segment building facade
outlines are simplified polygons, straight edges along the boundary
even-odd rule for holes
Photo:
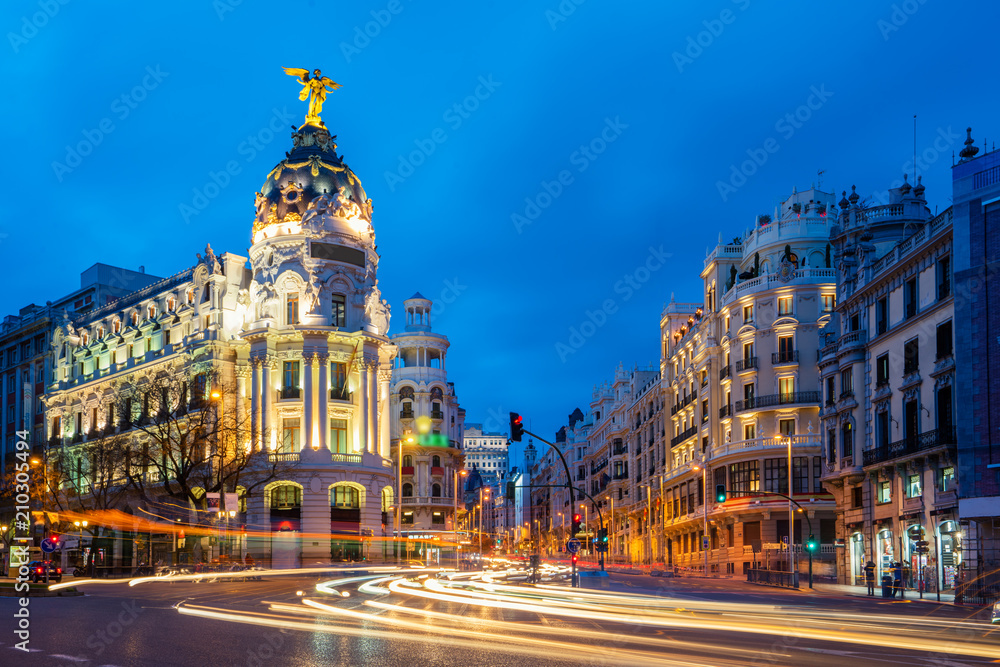
[[[481,423],[471,423],[466,426],[463,437],[463,447],[465,455],[465,464],[468,471],[476,468],[486,485],[499,489],[500,481],[506,477],[508,469],[508,451],[507,436],[502,433],[485,431]]]
[[[952,589],[961,560],[961,539],[957,524],[955,408],[955,384],[952,209],[932,216],[919,181],[913,187],[905,179],[903,185],[889,191],[889,204],[862,208],[855,193],[841,200],[838,222],[831,235],[838,275],[838,302],[834,316],[822,332],[821,367],[824,399],[821,416],[825,447],[824,480],[838,502],[837,534],[845,548],[837,550],[838,581],[861,586],[867,561],[875,563],[877,580],[896,563],[902,563],[906,586],[924,585],[927,590]],[[925,541],[931,548],[923,555],[917,544]]]
[[[959,496],[959,513],[965,538],[964,549],[966,580],[995,585],[1000,582],[1000,455],[1000,354],[996,343],[1000,330],[1000,191],[1000,153],[994,151],[981,154],[971,138],[971,127],[958,163],[953,167],[955,312],[957,423]]]
[[[55,448],[72,450],[91,440],[126,437],[132,441],[156,440],[149,425],[168,419],[195,441],[205,433],[190,426],[210,409],[217,415],[207,428],[225,423],[226,457],[193,461],[211,484],[178,489],[174,479],[183,471],[171,469],[131,471],[127,477],[145,485],[142,497],[129,499],[130,508],[161,514],[168,497],[194,503],[210,492],[239,494],[238,508],[226,507],[248,535],[240,548],[277,567],[373,556],[371,537],[380,533],[384,508],[392,504],[394,476],[390,454],[390,381],[395,348],[388,338],[389,307],[380,297],[371,204],[358,179],[337,154],[335,142],[321,120],[312,116],[292,134],[292,149],[271,171],[256,198],[248,257],[227,253],[216,256],[209,247],[194,267],[61,323],[53,339],[55,374],[48,387],[47,425]],[[164,548],[196,558],[221,551],[212,538],[188,536]],[[78,496],[97,486],[81,459]],[[244,484],[232,485],[231,460],[246,460]],[[127,388],[137,400],[124,409],[120,397]],[[132,560],[123,547],[113,560],[124,563]],[[221,448],[221,437],[205,451]]]
[[[401,499],[398,509],[402,532],[456,531],[460,495],[463,479],[463,439],[465,412],[459,405],[453,384],[447,380],[447,352],[450,344],[447,337],[431,330],[432,302],[418,293],[404,302],[405,330],[392,336],[392,340],[398,351],[391,387],[392,422],[391,443],[392,457],[397,466],[398,480],[397,492]]]

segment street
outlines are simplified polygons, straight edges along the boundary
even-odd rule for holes
[[[25,665],[411,665],[415,663],[453,665],[627,664],[632,665],[827,665],[848,660],[857,665],[883,665],[888,663],[974,665],[1000,660],[1000,637],[975,609],[910,600],[892,601],[751,586],[738,580],[669,579],[612,574],[601,589],[570,589],[557,579],[533,587],[522,582],[523,572],[458,573],[416,569],[372,568],[317,572],[277,571],[259,581],[189,580],[103,581],[79,585],[85,596],[30,599],[30,653],[15,652],[11,638],[0,648],[3,663]],[[0,612],[10,619],[18,605],[14,598],[1,598]]]

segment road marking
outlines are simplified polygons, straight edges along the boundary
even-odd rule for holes
[[[82,662],[80,663],[90,662],[89,658],[83,658],[75,656],[71,656],[62,654],[51,654],[51,657],[60,659],[67,660],[74,662]]]

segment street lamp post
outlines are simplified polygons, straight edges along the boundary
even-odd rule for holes
[[[794,537],[794,510],[792,498],[793,492],[792,463],[792,439],[787,436],[788,454],[787,466],[788,480],[788,490],[789,500],[788,507],[789,517],[788,552],[789,570],[793,585],[797,586],[797,576],[795,568]]]
[[[701,468],[703,479],[702,491],[703,519],[703,533],[701,546],[704,556],[703,575],[708,577],[709,562],[709,552],[705,542],[708,538],[708,522],[707,518],[708,514],[707,474],[707,457],[703,457],[700,466],[695,466]]]
[[[79,529],[79,539],[78,546],[80,554],[82,560],[84,554],[82,536],[83,530],[89,523],[85,520],[80,521],[74,521],[74,525]]]
[[[611,533],[613,538],[615,524],[614,515],[614,498],[610,494],[606,497],[610,502],[610,518],[608,523],[609,533]],[[614,539],[609,539],[609,553],[612,558],[614,557]]]

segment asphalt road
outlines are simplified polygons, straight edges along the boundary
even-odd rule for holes
[[[155,581],[130,587],[127,583],[82,585],[86,596],[30,599],[30,654],[13,649],[16,599],[0,598],[1,625],[10,629],[0,636],[0,665],[386,665],[466,665],[639,664],[713,665],[870,665],[985,665],[1000,661],[1000,633],[968,609],[911,601],[889,601],[755,587],[736,581],[655,578],[629,575],[612,576],[605,589],[594,591],[531,587],[498,577],[492,581],[466,576],[451,581],[415,572],[389,580],[389,573],[353,570],[312,576],[284,575],[261,581]],[[317,591],[317,583],[368,576],[367,580],[341,581]]]

